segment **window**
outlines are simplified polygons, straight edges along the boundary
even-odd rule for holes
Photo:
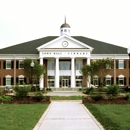
[[[48,87],[54,87],[54,82],[55,84],[54,80],[55,82],[54,76],[48,76]]]
[[[24,81],[24,76],[22,75],[21,74],[18,78],[18,83],[21,85],[23,85]]]
[[[124,86],[124,78],[125,80],[124,75],[119,75],[118,78],[118,82],[119,86]]]
[[[64,32],[67,32],[67,29],[64,29]]]
[[[109,75],[107,75],[105,79],[106,85],[107,86],[111,85],[111,76]]]
[[[80,70],[81,69],[83,65],[82,60],[76,60],[76,70]]]
[[[6,63],[6,69],[11,69],[11,60],[7,60]]]
[[[120,76],[119,80],[119,84],[120,86],[124,85],[124,78],[121,78]]]
[[[93,79],[93,84],[94,86],[98,86],[99,85],[98,76],[94,76]]]
[[[70,70],[70,61],[60,61],[60,64],[59,69],[62,70]]]
[[[23,64],[21,60],[19,62],[19,69],[23,69]]]
[[[6,85],[11,85],[11,79],[12,78],[8,77],[6,79]]]
[[[6,77],[6,85],[11,85],[11,77],[12,76],[8,75]]]
[[[82,76],[76,76],[76,87],[82,87]]]
[[[48,62],[48,70],[54,70],[54,66],[55,68],[54,63],[54,62]]]
[[[124,69],[124,60],[119,60],[118,64],[119,68],[118,66],[119,69]]]

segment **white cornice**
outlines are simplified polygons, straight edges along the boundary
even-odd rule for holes
[[[0,59],[23,59],[28,58],[35,59],[39,59],[39,54],[0,54]]]

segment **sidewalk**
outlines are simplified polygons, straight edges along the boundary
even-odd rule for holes
[[[104,130],[103,128],[96,120],[81,102],[82,101],[52,101],[48,108],[43,115],[33,130]]]
[[[75,91],[52,91],[54,92],[49,92],[45,95],[48,96],[81,96],[85,95],[81,92]]]

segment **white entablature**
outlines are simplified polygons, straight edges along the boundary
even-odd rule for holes
[[[90,57],[91,52],[93,49],[93,48],[73,38],[67,35],[63,35],[39,47],[37,49],[39,52],[39,56],[42,57]]]

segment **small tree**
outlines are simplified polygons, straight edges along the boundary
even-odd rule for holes
[[[85,76],[87,80],[89,83],[90,86],[89,76],[90,77],[92,78],[94,75],[99,75],[97,76],[101,77],[101,83],[103,86],[103,77],[105,77],[106,73],[107,73],[113,68],[114,64],[113,60],[112,60],[108,58],[106,59],[102,59],[91,61],[91,64],[89,65],[85,65],[81,68],[80,72],[81,72],[83,76]]]
[[[80,74],[81,72],[84,77],[85,75],[85,79],[86,77],[88,84],[89,82],[89,87],[90,85],[90,80],[89,79],[92,74],[93,74],[93,70],[92,66],[88,65],[84,65],[80,70]]]
[[[101,87],[104,83],[103,79],[108,72],[112,69],[113,69],[114,63],[112,59],[108,58],[105,59],[101,59],[94,61],[92,61],[93,68],[96,68],[94,69],[95,71],[95,75],[98,75],[101,79]]]
[[[32,79],[32,78],[36,80],[36,86],[37,84],[38,83],[40,78],[42,75],[43,74],[45,73],[45,67],[44,66],[39,64],[37,60],[33,60],[34,64],[33,72],[31,69],[32,69],[30,66],[30,65],[32,61],[32,59],[25,59],[25,61],[24,59],[22,63],[24,68],[24,70],[23,68],[24,73],[29,79],[30,83]]]

